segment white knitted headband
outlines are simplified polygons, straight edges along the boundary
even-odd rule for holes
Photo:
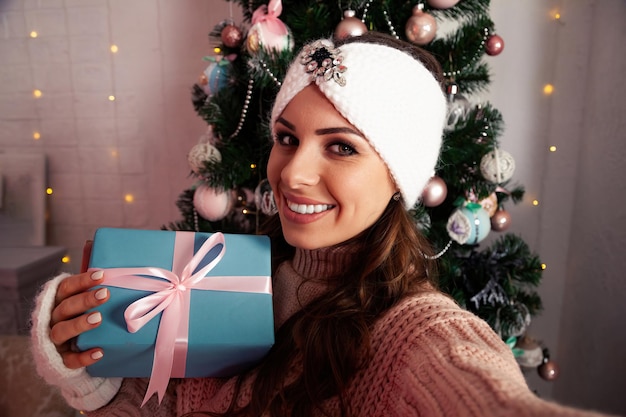
[[[271,117],[272,130],[276,121],[290,101],[309,84],[314,82],[339,113],[364,135],[385,162],[402,195],[408,210],[419,200],[423,189],[434,172],[440,149],[446,110],[446,102],[441,87],[432,74],[418,61],[406,53],[394,48],[379,44],[354,42],[335,48],[330,40],[319,40],[304,47],[297,58],[290,66],[275,101]]]

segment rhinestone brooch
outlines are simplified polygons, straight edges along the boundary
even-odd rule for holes
[[[342,74],[348,69],[342,64],[343,60],[343,56],[338,48],[332,48],[319,41],[313,43],[305,46],[301,54],[301,62],[305,67],[306,72],[312,74],[318,84],[323,80],[326,81],[333,80],[341,86],[345,86],[346,80]]]

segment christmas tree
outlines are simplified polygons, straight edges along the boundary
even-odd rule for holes
[[[519,236],[505,232],[511,220],[505,206],[523,200],[524,188],[512,182],[515,164],[512,156],[499,148],[499,138],[504,132],[503,117],[487,102],[471,103],[472,95],[485,91],[490,83],[487,58],[498,55],[505,46],[489,16],[489,0],[376,1],[234,1],[243,9],[243,22],[225,20],[210,31],[209,38],[213,53],[205,58],[208,67],[193,86],[192,100],[196,111],[208,125],[207,132],[189,152],[189,165],[197,183],[182,193],[177,203],[183,219],[166,227],[173,230],[218,231],[233,233],[255,233],[266,218],[274,214],[273,198],[265,177],[266,164],[271,144],[268,120],[273,100],[288,66],[304,43],[317,38],[357,36],[369,30],[383,32],[419,45],[433,54],[441,64],[446,81],[445,88],[449,107],[442,151],[436,172],[424,191],[421,203],[411,210],[416,224],[439,251],[441,289],[454,297],[460,305],[482,317],[512,347],[520,365],[527,368],[536,367],[545,379],[556,378],[556,367],[545,350],[525,334],[532,317],[541,311],[541,300],[535,290],[541,281],[542,267],[539,259]],[[449,28],[446,33],[437,29],[444,25]]]

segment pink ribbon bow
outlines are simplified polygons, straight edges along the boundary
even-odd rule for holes
[[[257,8],[254,12],[251,21],[253,25],[259,22],[267,22],[267,29],[274,34],[283,36],[288,34],[287,26],[278,18],[282,12],[282,0],[270,0],[269,5],[263,5]]]
[[[163,399],[170,377],[184,377],[185,373],[188,341],[190,298],[192,289],[202,290],[271,293],[271,277],[257,276],[206,276],[223,258],[225,251],[225,240],[222,233],[215,233],[206,240],[194,256],[194,233],[186,232],[176,232],[172,271],[154,267],[126,268],[112,268],[104,269],[104,285],[155,292],[129,304],[124,314],[128,331],[134,334],[162,311],[161,319],[157,334],[151,377],[142,406],[157,392],[159,404]],[[219,254],[204,267],[193,273],[209,251],[221,244]],[[145,279],[146,275],[163,279]]]

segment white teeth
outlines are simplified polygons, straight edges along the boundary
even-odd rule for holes
[[[319,213],[325,211],[335,206],[323,204],[312,205],[298,204],[288,201],[287,203],[289,208],[293,211],[300,214],[308,214]]]

